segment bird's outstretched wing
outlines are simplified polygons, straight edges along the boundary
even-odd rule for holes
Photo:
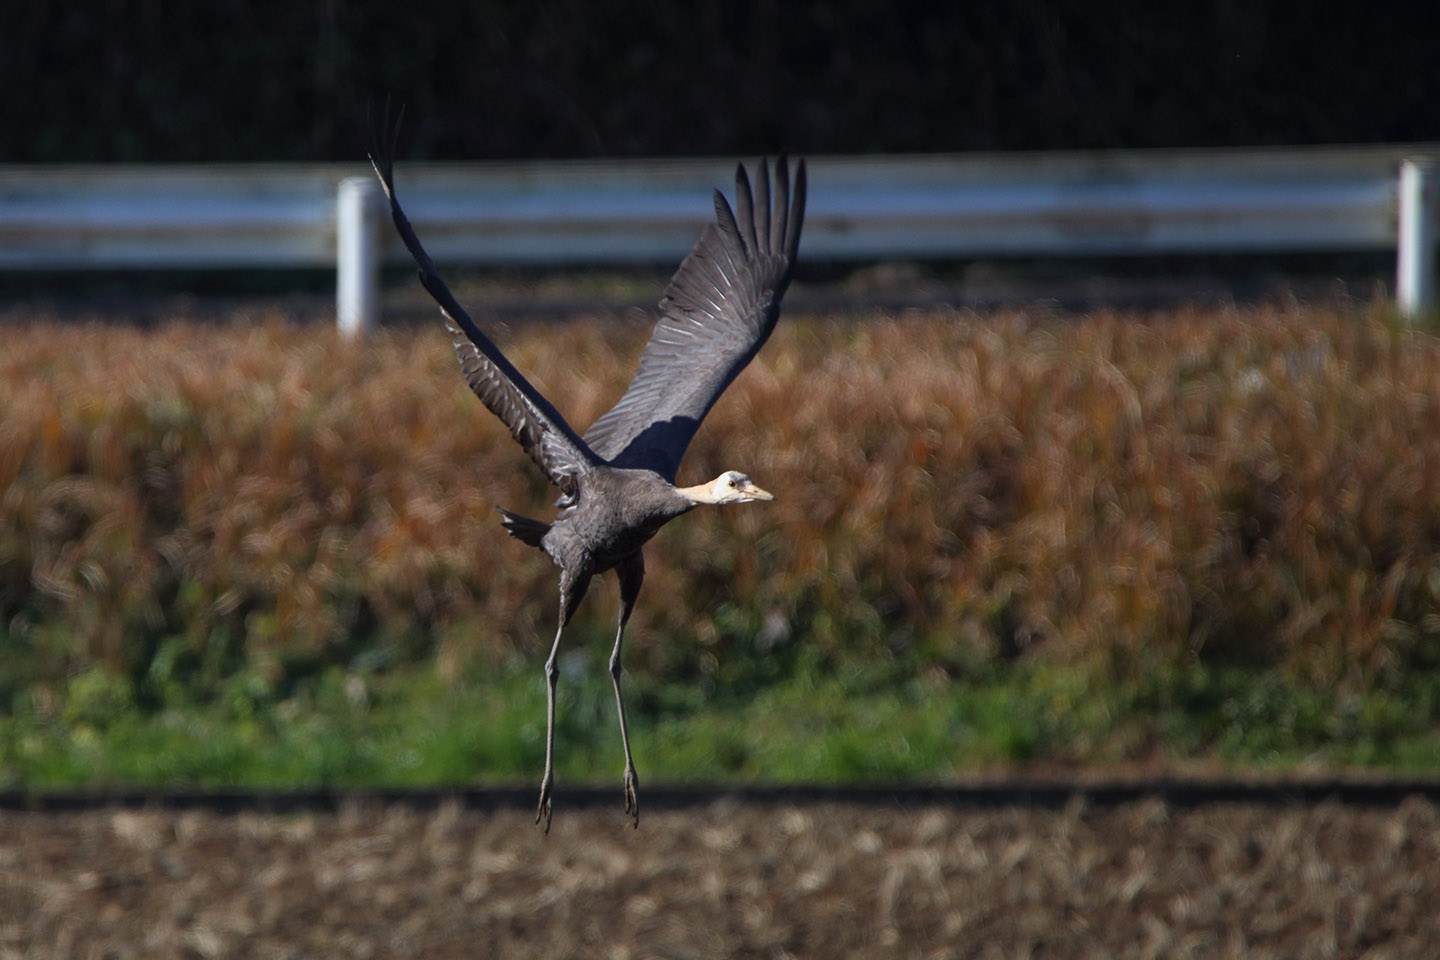
[[[796,256],[804,215],[806,180],[804,160],[797,165],[792,199],[789,166],[782,156],[776,166],[776,190],[773,206],[767,164],[761,159],[754,196],[743,165],[736,166],[736,213],[717,189],[714,198],[716,219],[705,227],[697,243],[674,275],[659,306],[661,315],[641,357],[636,374],[623,397],[585,432],[584,439],[594,453],[616,466],[652,469],[673,482],[687,445],[716,400],[759,350],[774,328]]]
[[[378,129],[372,129],[371,162],[388,198],[392,217],[400,236],[418,266],[419,280],[445,315],[462,371],[473,391],[508,428],[511,435],[557,487],[572,501],[576,493],[576,478],[601,463],[597,457],[546,398],[512,365],[495,343],[481,331],[454,298],[415,233],[396,196],[393,181],[393,153],[399,118],[392,124],[387,116]]]

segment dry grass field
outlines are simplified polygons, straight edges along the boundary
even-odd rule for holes
[[[637,832],[625,827],[617,807],[561,812],[548,838],[533,827],[528,809],[484,811],[452,803],[428,811],[401,804],[352,805],[333,815],[112,809],[75,813],[0,812],[0,958],[32,960],[210,958],[780,958],[784,957],[1169,958],[1433,958],[1440,933],[1440,809],[1413,798],[1395,807],[1216,805],[1180,809],[1152,800],[1111,807],[997,808],[755,804],[730,801],[647,815]]]
[[[1308,758],[1350,735],[1383,763],[1389,739],[1434,731],[1440,642],[1440,340],[1391,325],[1383,307],[1286,305],[1083,316],[935,311],[788,320],[707,421],[684,468],[687,479],[740,465],[780,496],[765,510],[692,517],[656,539],[626,666],[648,688],[657,732],[704,716],[707,706],[793,697],[794,729],[745,713],[735,742],[752,751],[779,729],[803,750],[865,703],[872,731],[845,749],[869,759],[908,729],[937,777],[958,775],[958,743],[991,716],[1042,717],[1014,757],[1075,763],[1213,760],[1225,731],[1300,730],[1286,756]],[[683,810],[647,808],[638,833],[612,808],[564,809],[548,839],[533,827],[530,810],[353,802],[336,814],[109,808],[67,813],[0,809],[0,960],[93,958],[804,957],[1434,957],[1440,940],[1440,808],[1424,799],[1388,806],[1133,803],[1052,808],[715,802]],[[428,705],[383,695],[391,672],[440,678],[411,686],[446,710],[446,690],[478,683],[493,665],[533,660],[552,606],[553,571],[498,530],[493,504],[544,515],[550,498],[499,426],[463,388],[438,323],[344,345],[328,330],[283,322],[132,326],[8,318],[0,389],[0,780],[26,788],[60,746],[74,759],[62,782],[87,782],[113,744],[128,744],[142,770],[169,738],[205,718],[200,747],[231,733],[248,749],[353,713],[399,729]],[[646,330],[585,319],[502,331],[506,350],[582,426],[620,392]],[[471,743],[484,711],[437,782],[482,782],[499,768]],[[911,722],[994,688],[1041,695],[1036,711],[1019,695],[923,728]],[[609,596],[582,607],[574,643],[609,635]],[[690,773],[726,739],[695,737],[661,777]],[[1128,738],[1095,717],[1114,708],[1136,719]],[[242,782],[255,771],[238,760],[204,782]],[[518,727],[491,732],[530,765]],[[1240,686],[1165,683],[1243,672]],[[323,757],[296,782],[335,783]],[[339,724],[330,740],[377,734],[375,727]],[[1410,762],[1432,770],[1437,755],[1427,739]]]
[[[837,660],[917,654],[948,671],[1023,653],[1145,670],[1194,658],[1280,665],[1322,684],[1357,683],[1440,659],[1440,569],[1435,559],[1440,537],[1440,339],[1389,327],[1383,307],[1290,305],[1064,317],[1016,310],[986,316],[944,309],[858,317],[790,318],[708,418],[682,470],[687,479],[741,466],[778,493],[775,504],[677,524],[652,545],[646,596],[676,602],[642,604],[631,661],[696,674],[761,633],[797,640]],[[152,329],[21,320],[7,327],[0,382],[0,616],[35,648],[37,681],[95,663],[138,674],[176,664],[183,682],[247,662],[270,674],[296,662],[344,663],[360,644],[378,644],[400,659],[433,650],[445,662],[534,648],[554,599],[549,563],[497,535],[494,504],[546,516],[552,496],[497,423],[464,388],[439,323],[388,332],[363,345],[339,343],[330,329],[280,324],[193,325],[180,318]],[[508,352],[579,426],[587,424],[622,392],[647,329],[592,317],[497,332]],[[608,634],[611,610],[584,605],[578,628]],[[717,624],[716,609],[734,596],[730,622]]]
[[[1440,338],[1395,324],[1385,304],[1276,302],[1143,312],[920,309],[790,317],[708,417],[681,470],[686,482],[740,466],[778,495],[774,504],[690,515],[647,546],[647,582],[624,652],[641,730],[652,720],[657,740],[688,722],[658,773],[661,778],[950,776],[978,762],[1356,764],[1435,768],[1440,669]],[[329,326],[247,314],[201,323],[181,312],[144,326],[19,314],[5,316],[0,393],[0,783],[472,783],[528,774],[529,698],[553,623],[554,573],[546,558],[503,536],[495,505],[546,518],[553,496],[498,423],[464,387],[439,321],[387,329],[363,343],[343,343]],[[579,426],[620,396],[649,327],[632,316],[591,315],[492,327],[508,353]],[[481,748],[464,729],[445,732],[433,759],[410,758],[422,707],[457,703],[456,690],[472,693],[467,715],[494,734]],[[567,654],[604,649],[614,625],[613,581],[596,587],[567,631]],[[607,687],[584,681],[561,689],[595,695],[561,738],[579,744],[610,719]],[[848,723],[829,760],[806,767],[802,750]],[[705,727],[714,711],[729,711],[726,731]],[[891,766],[884,751],[904,748],[915,757]],[[384,750],[351,750],[388,734]],[[759,743],[789,745],[765,761]]]

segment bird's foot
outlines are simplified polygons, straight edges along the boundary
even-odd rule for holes
[[[543,826],[544,833],[548,834],[551,825],[552,809],[553,777],[548,771],[542,781],[535,823]]]
[[[633,765],[627,764],[624,775],[625,811],[632,819],[632,827],[638,829],[639,812],[638,803],[638,778]]]

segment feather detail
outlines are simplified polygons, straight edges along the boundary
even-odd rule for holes
[[[781,300],[789,283],[801,235],[806,185],[804,161],[797,164],[793,195],[788,162],[782,157],[778,162],[773,198],[768,165],[763,159],[757,168],[755,193],[743,165],[737,165],[734,211],[719,190],[714,194],[715,216],[673,277],[660,304],[660,316],[625,395],[587,430],[583,438],[594,454],[612,465],[650,469],[673,482],[685,451],[708,410],[769,338],[778,319]]]

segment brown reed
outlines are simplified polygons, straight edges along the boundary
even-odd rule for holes
[[[630,659],[638,668],[683,672],[800,643],[835,661],[889,657],[955,670],[1014,657],[1049,657],[1127,672],[1201,661],[1284,667],[1321,683],[1362,682],[1440,660],[1440,342],[1387,324],[1383,307],[1277,306],[1060,316],[1020,311],[980,314],[945,309],[821,318],[791,318],[710,415],[681,473],[692,482],[737,467],[777,494],[775,503],[690,515],[654,541]],[[245,665],[279,673],[300,662],[438,655],[443,664],[537,648],[553,616],[553,571],[543,556],[503,536],[493,505],[546,516],[552,494],[495,420],[465,389],[439,325],[386,331],[365,344],[346,344],[326,328],[269,323],[197,326],[180,317],[155,328],[13,319],[0,366],[0,629],[31,654],[30,672],[52,676],[99,661],[140,676],[162,663],[212,678]],[[517,362],[582,429],[622,391],[647,330],[626,320],[587,317],[496,333]],[[615,605],[608,581],[582,609],[577,629],[608,632]]]

